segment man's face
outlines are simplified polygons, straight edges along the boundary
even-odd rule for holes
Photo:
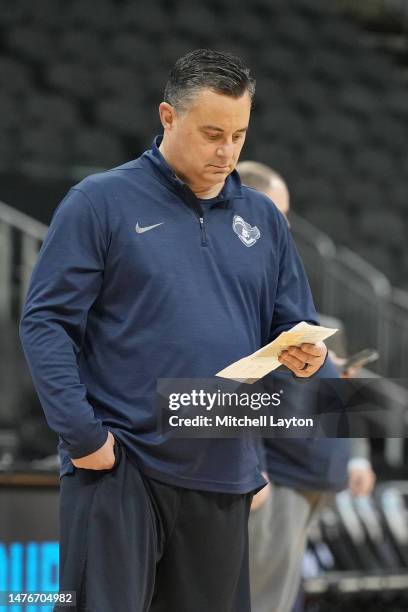
[[[251,106],[251,100],[247,91],[239,98],[233,98],[229,96],[216,93],[209,89],[202,89],[186,112],[180,114],[172,107],[163,103],[160,107],[166,106],[171,121],[163,122],[166,131],[167,145],[166,150],[177,174],[191,186],[202,188],[210,187],[224,182],[227,176],[234,170],[244,143],[249,121]],[[163,111],[161,107],[162,122],[163,120]]]

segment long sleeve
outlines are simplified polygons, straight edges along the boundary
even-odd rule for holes
[[[271,332],[271,340],[275,339],[281,332],[291,328],[299,322],[304,321],[314,324],[318,324],[318,319],[314,305],[307,277],[290,232],[286,226],[286,222],[282,219],[282,226],[281,241],[279,263],[279,277],[277,290],[275,298],[274,311]]]
[[[106,440],[107,432],[87,399],[87,390],[81,381],[78,365],[79,354],[85,337],[88,311],[97,297],[103,282],[104,263],[107,251],[106,240],[100,221],[90,200],[81,190],[74,188],[67,195],[57,209],[42,247],[30,283],[20,326],[20,336],[34,383],[50,427],[59,434],[71,457],[76,458],[88,455],[102,446]]]

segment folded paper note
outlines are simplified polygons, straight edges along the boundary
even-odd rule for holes
[[[305,322],[301,322],[288,331],[283,332],[273,341],[252,354],[233,363],[217,373],[216,376],[236,380],[240,382],[254,383],[265,375],[281,366],[278,358],[281,352],[291,346],[298,346],[304,343],[314,344],[331,336],[339,330],[336,329],[313,325],[311,325]]]

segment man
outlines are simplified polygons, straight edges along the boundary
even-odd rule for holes
[[[340,439],[275,439],[264,439],[264,462],[266,474],[270,484],[259,492],[254,498],[249,521],[252,612],[291,612],[298,590],[303,555],[306,545],[308,527],[312,517],[325,499],[325,494],[344,488],[348,469],[348,484],[353,495],[370,495],[375,482],[375,476],[367,457],[367,446],[362,439],[354,440],[352,445],[354,458],[349,461],[349,441]],[[290,195],[284,179],[267,165],[252,161],[242,161],[237,167],[243,183],[266,194],[281,212],[287,218],[290,206]],[[329,359],[318,375],[330,378],[336,378],[340,375]],[[307,394],[302,395],[302,388],[295,390],[294,402],[307,401]],[[340,365],[342,361],[333,355]]]
[[[245,140],[255,83],[240,59],[210,50],[196,50],[179,59],[172,70],[159,111],[164,132],[141,157],[115,169],[89,177],[71,189],[55,213],[32,277],[21,325],[22,341],[49,425],[59,433],[61,465],[61,556],[60,589],[77,591],[78,611],[97,612],[193,612],[247,612],[250,608],[246,519],[253,493],[264,485],[254,444],[244,439],[175,439],[156,432],[155,391],[158,378],[211,377],[222,368],[259,348],[301,320],[317,323],[309,287],[284,220],[259,193],[241,186],[235,167]],[[317,372],[328,355],[324,343],[291,348],[279,357],[295,376],[303,379]]]
[[[290,195],[286,183],[281,175],[267,165],[262,163],[248,160],[240,162],[237,168],[244,184],[260,191],[269,197],[288,221],[288,217],[290,206]]]

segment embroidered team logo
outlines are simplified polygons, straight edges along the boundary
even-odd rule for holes
[[[243,220],[241,216],[235,215],[233,219],[232,227],[234,231],[245,246],[249,247],[253,246],[260,237],[260,233],[259,229],[255,226],[253,227],[248,223]]]

